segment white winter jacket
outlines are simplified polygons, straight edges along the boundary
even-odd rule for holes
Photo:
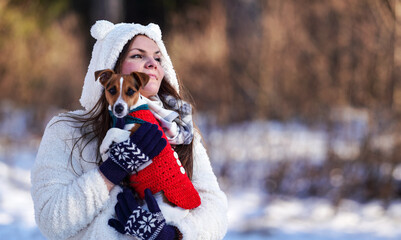
[[[97,145],[93,140],[84,150],[81,157],[79,151],[75,148],[72,157],[72,161],[69,160],[73,142],[73,138],[79,135],[79,131],[66,121],[57,122],[63,117],[57,116],[52,119],[47,126],[42,139],[31,175],[32,187],[31,192],[34,204],[36,221],[43,234],[50,239],[106,239],[110,240],[117,239],[134,239],[134,237],[121,234],[108,225],[108,219],[116,218],[114,208],[117,202],[116,196],[121,190],[120,186],[116,186],[109,192],[95,162],[97,150]],[[201,205],[193,210],[184,218],[172,223],[183,233],[184,239],[195,240],[222,239],[226,232],[227,226],[227,200],[225,194],[220,190],[216,177],[213,173],[207,153],[201,142],[200,134],[195,132],[194,143],[194,164],[192,181],[201,198]],[[79,111],[75,113],[83,113]]]

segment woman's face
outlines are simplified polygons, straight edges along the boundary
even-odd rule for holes
[[[160,50],[154,41],[147,37],[142,35],[138,35],[134,40],[129,47],[127,57],[123,60],[122,65],[121,74],[129,74],[134,71],[141,72],[148,74],[150,78],[148,83],[140,89],[140,93],[144,96],[148,98],[157,94],[159,90],[161,82],[164,77],[164,71],[161,65],[161,55]]]

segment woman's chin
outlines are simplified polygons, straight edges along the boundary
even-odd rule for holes
[[[145,87],[140,90],[141,95],[148,98],[152,96],[153,96],[157,95],[158,91],[159,91],[160,85],[156,83],[148,83]]]

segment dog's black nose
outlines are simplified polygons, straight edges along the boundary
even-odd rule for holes
[[[120,114],[124,109],[124,108],[121,104],[117,104],[119,105],[116,105],[114,109],[117,114]]]

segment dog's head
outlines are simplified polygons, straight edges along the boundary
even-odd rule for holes
[[[106,99],[109,104],[109,108],[117,118],[121,118],[128,114],[131,107],[135,105],[138,100],[140,96],[139,89],[147,84],[149,80],[149,76],[145,73],[135,72],[126,75],[113,73],[115,72],[109,68],[104,70],[96,71],[95,74],[95,78],[104,86]]]

